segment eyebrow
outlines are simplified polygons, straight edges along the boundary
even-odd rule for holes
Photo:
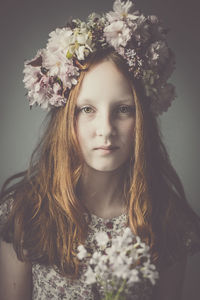
[[[112,104],[117,104],[121,103],[132,102],[134,99],[134,97],[125,97],[127,98],[122,98],[116,101],[117,100],[113,100]],[[79,102],[81,102],[82,106],[84,103],[91,103],[91,104],[93,103],[92,99],[88,98],[82,98],[84,99],[80,99]]]

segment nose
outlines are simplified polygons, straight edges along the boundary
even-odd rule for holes
[[[108,138],[116,134],[116,130],[114,122],[110,113],[105,111],[100,114],[99,115],[96,128],[96,135],[98,136],[102,136],[106,138]]]

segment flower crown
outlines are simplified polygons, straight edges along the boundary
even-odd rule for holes
[[[95,13],[89,14],[87,22],[83,22],[78,19],[74,19],[68,23],[66,27],[62,28],[58,28],[50,33],[46,48],[38,51],[36,56],[31,60],[25,61],[24,73],[24,77],[23,81],[28,92],[29,103],[31,107],[35,104],[48,109],[52,107],[57,107],[64,106],[67,102],[70,90],[77,84],[79,76],[85,61],[89,54],[102,49],[111,48],[124,58],[129,70],[133,75],[135,79],[139,81],[144,89],[145,96],[150,103],[151,109],[155,115],[161,114],[168,109],[172,101],[175,97],[175,89],[173,85],[167,82],[173,71],[175,66],[174,54],[168,46],[166,41],[166,37],[168,30],[164,29],[156,16],[152,15],[146,17],[135,10],[130,14],[130,10],[134,4],[129,0],[124,3],[119,0],[115,0],[112,11],[101,16]]]

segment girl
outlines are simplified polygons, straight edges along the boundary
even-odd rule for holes
[[[131,2],[123,3],[118,0],[113,5],[114,11],[102,17],[95,14],[90,15],[87,24],[78,20],[73,20],[65,27],[51,33],[46,49],[40,50],[34,59],[25,63],[24,80],[28,93],[30,105],[36,104],[49,109],[46,129],[32,156],[28,170],[13,176],[6,181],[1,192],[0,218],[1,222],[0,265],[0,296],[2,300],[35,299],[97,299],[99,293],[85,284],[83,274],[85,267],[77,258],[77,246],[84,243],[90,250],[95,233],[102,230],[114,238],[127,226],[145,242],[150,246],[152,260],[161,274],[159,280],[154,289],[146,281],[133,288],[131,299],[176,300],[181,299],[181,295],[187,256],[194,253],[200,249],[200,220],[188,204],[182,185],[170,161],[160,135],[156,117],[168,108],[173,98],[174,92],[173,86],[166,83],[174,63],[173,56],[165,41],[165,32],[155,16],[144,17],[137,12],[129,13]],[[18,182],[10,186],[11,180],[22,177]]]

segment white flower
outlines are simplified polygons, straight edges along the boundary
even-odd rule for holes
[[[101,254],[100,252],[95,251],[93,254],[91,259],[90,260],[90,264],[98,264],[99,260],[100,260]]]
[[[142,278],[148,279],[153,284],[155,284],[158,274],[154,265],[150,263],[150,254],[148,253],[149,247],[143,243],[139,237],[134,235],[129,227],[127,227],[122,234],[110,240],[108,236],[105,232],[100,232],[95,235],[95,239],[100,250],[94,252],[89,262],[89,265],[85,277],[87,284],[92,284],[96,282],[103,288],[105,296],[109,294],[114,299],[117,290],[118,293],[121,288],[123,293],[128,294],[130,288],[134,287],[134,284],[142,280]],[[140,256],[144,256],[144,261],[139,264],[135,264]],[[79,246],[81,253],[85,249]],[[122,287],[122,283],[125,285]]]
[[[52,52],[47,49],[44,53],[43,56],[43,66],[45,66],[45,68],[49,70],[49,75],[52,76],[56,76],[61,77],[61,73],[62,74],[66,64],[67,64],[67,61],[65,53],[62,51]]]
[[[121,0],[116,0],[113,5],[113,10],[106,14],[106,16],[109,22],[111,23],[115,21],[127,19],[134,20],[135,20],[139,17],[137,16],[138,12],[137,11],[130,14],[128,13],[133,5],[134,4],[130,1],[129,0],[125,3],[120,1]]]
[[[77,257],[81,260],[86,257],[87,257],[88,254],[84,246],[83,245],[79,245],[77,249],[79,251],[77,255]]]
[[[60,29],[58,28],[54,31],[49,34],[50,38],[48,41],[46,49],[49,56],[49,64],[54,64],[55,59],[63,63],[66,59],[66,55],[69,59],[76,53],[78,60],[84,60],[85,56],[87,56],[92,50],[91,45],[92,47],[92,35],[88,30],[85,22],[80,22],[80,28],[77,27],[73,30],[67,27]],[[47,63],[47,57],[46,60]]]
[[[120,55],[124,57],[125,53],[125,48],[123,47],[118,47],[117,51]]]
[[[86,56],[87,57],[90,52],[93,52],[92,45],[92,35],[90,31],[88,31],[88,30],[85,23],[83,22],[81,22],[81,27],[79,28],[75,28],[73,32],[73,38],[67,50],[67,55],[70,57],[76,54],[76,55],[79,60],[84,60]]]
[[[117,245],[112,244],[112,246],[105,249],[106,254],[110,257],[115,259],[115,256],[119,255],[117,254],[118,248],[118,247],[115,246]]]
[[[53,52],[49,52],[49,50],[40,50],[32,61],[25,61],[24,76],[23,82],[28,90],[29,105],[32,106],[35,104],[40,105],[43,109],[49,108],[53,106],[59,107],[64,105],[67,101],[62,94],[62,87],[60,83],[56,82],[55,77],[62,81],[63,89],[69,88],[70,89],[72,85],[77,83],[77,78],[79,74],[79,69],[73,65],[72,61],[67,59],[61,51]],[[43,73],[42,69],[46,70]],[[39,66],[36,65],[39,64]]]
[[[98,232],[95,236],[95,238],[99,247],[102,247],[106,246],[109,240],[109,238],[107,234],[105,232],[102,231]]]
[[[118,277],[123,279],[127,279],[129,275],[128,269],[127,265],[122,265],[120,264],[115,267],[117,268],[114,268],[113,272],[113,276],[114,275]]]
[[[133,269],[129,271],[129,274],[127,284],[131,285],[136,282],[139,282],[140,281],[139,276],[139,271],[135,269]]]
[[[96,282],[96,278],[95,274],[90,266],[89,266],[85,274],[86,278],[86,284],[90,285],[91,284],[95,283]]]
[[[75,50],[76,55],[79,60],[84,60],[85,56],[85,55],[87,48],[83,45],[84,46],[79,46],[78,49]]]
[[[50,90],[49,82],[49,78],[43,74],[41,72],[40,67],[34,67],[26,62],[25,65],[26,63],[24,70],[24,77],[23,81],[25,84],[25,86],[28,90],[29,105],[32,106],[35,104],[42,106],[40,107],[45,109],[48,108],[49,104],[48,105],[49,96],[54,92]]]
[[[88,41],[90,41],[90,33],[87,28],[86,29],[85,23],[81,23],[83,24],[81,28],[77,31],[74,32],[78,33],[73,36],[75,37],[77,42],[80,44],[87,44]]]
[[[23,69],[24,76],[23,81],[25,85],[26,89],[30,90],[33,89],[34,89],[34,85],[38,82],[39,78],[42,76],[41,69],[41,67],[39,63],[38,66],[33,66],[32,63],[33,62],[40,60],[40,63],[42,63],[42,59],[41,59],[43,52],[43,50],[39,49],[35,57],[31,60],[29,60],[25,61],[24,66],[24,71]]]
[[[98,273],[102,273],[106,271],[108,267],[107,266],[107,265],[109,258],[107,255],[101,255],[98,261],[98,263],[96,267],[95,268],[96,272]]]
[[[113,241],[113,245],[117,248],[126,247],[132,242],[133,238],[133,234],[130,228],[129,227],[125,227],[127,228],[125,229],[122,236],[117,236]]]
[[[26,89],[34,89],[34,85],[38,82],[39,76],[42,76],[40,69],[40,67],[34,67],[30,65],[26,64],[23,72],[24,72],[25,75],[24,76],[23,82],[24,82]]]
[[[57,94],[60,92],[61,88],[60,84],[56,82],[55,84],[54,82],[53,89],[54,93]]]
[[[44,51],[43,58],[43,64],[45,68],[49,70],[49,75],[52,76],[57,76],[62,82],[65,88],[66,87],[71,88],[72,84],[76,84],[78,82],[73,80],[79,75],[79,68],[74,66],[72,61],[66,58],[66,56],[63,52],[59,51],[55,53],[50,52],[47,50],[48,51]]]
[[[155,265],[151,264],[149,258],[147,261],[143,263],[143,267],[141,268],[141,272],[142,272],[144,277],[149,279],[151,282],[153,286],[156,282],[156,278],[157,279],[159,278],[159,274],[156,270]]]
[[[50,37],[47,43],[47,45],[46,49],[50,50],[48,51],[54,53],[59,51],[66,53],[69,46],[72,43],[73,39],[73,32],[70,27],[69,29],[68,27],[66,28],[61,28],[63,29],[58,28],[54,31],[52,31],[49,35]]]
[[[67,101],[68,100],[63,97],[55,94],[53,94],[51,98],[48,99],[49,104],[54,106],[57,107],[63,106]]]
[[[149,246],[142,242],[141,241],[140,237],[138,236],[134,237],[136,238],[136,242],[133,247],[136,248],[137,248],[137,253],[140,254],[144,255],[146,256],[150,248]]]
[[[133,261],[133,257],[131,257],[127,256],[125,252],[120,252],[115,261],[115,265],[124,265],[129,266],[131,265]]]
[[[167,110],[175,96],[175,92],[171,85],[167,85],[167,81],[174,69],[175,63],[173,54],[167,45],[166,38],[167,31],[162,26],[159,20],[156,16],[146,16],[135,10],[131,11],[134,3],[130,0],[125,1],[119,0],[115,0],[113,4],[113,10],[108,13],[101,16],[94,13],[90,14],[87,23],[75,18],[71,27],[58,28],[50,33],[46,48],[39,51],[34,59],[25,63],[24,74],[24,80],[25,86],[28,90],[28,96],[31,106],[35,103],[44,108],[56,107],[64,105],[67,101],[66,97],[73,86],[77,84],[80,73],[76,63],[76,59],[82,64],[89,54],[99,49],[103,49],[110,46],[114,48],[116,52],[124,58],[132,75],[137,79],[141,81],[145,93],[151,104],[152,111],[157,115]],[[114,243],[121,245],[120,239]],[[142,256],[142,252],[144,247],[139,248]]]
[[[116,21],[112,23],[104,28],[104,35],[106,38],[106,40],[108,43],[109,44],[115,48],[117,48],[120,46],[124,46],[124,48],[129,40],[130,40],[131,36],[131,32],[130,28],[128,28],[125,22],[121,21]]]

